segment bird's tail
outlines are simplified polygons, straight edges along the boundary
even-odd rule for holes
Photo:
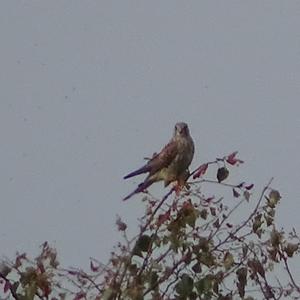
[[[147,165],[145,165],[137,170],[132,172],[125,176],[124,175],[124,179],[129,179],[127,178],[133,177],[137,175],[139,175],[150,171],[150,166],[146,164]]]
[[[140,183],[136,189],[122,200],[125,201],[132,197],[135,194],[142,192],[146,189],[153,183],[154,183],[154,180],[146,179],[144,182]]]

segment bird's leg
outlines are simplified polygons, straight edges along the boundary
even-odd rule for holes
[[[186,170],[178,177],[175,183],[174,187],[177,197],[184,188],[185,186],[188,190],[190,187],[187,183],[188,177],[189,179],[190,174],[189,170]]]

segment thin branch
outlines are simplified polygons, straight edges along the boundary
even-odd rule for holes
[[[0,273],[0,278],[2,278],[6,283],[7,285],[8,283],[10,292],[14,299],[19,300],[19,297],[16,292],[13,288],[13,286],[10,281],[11,280],[8,280],[4,274],[3,275],[1,271]]]
[[[288,274],[291,281],[294,286],[294,287],[298,290],[296,291],[300,293],[300,288],[298,284],[297,285],[293,277],[289,268],[288,262],[287,261],[287,257],[286,259],[285,255],[282,255],[283,260]]]

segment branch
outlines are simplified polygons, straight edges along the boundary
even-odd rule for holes
[[[292,283],[296,289],[298,293],[299,292],[300,294],[300,289],[299,285],[297,285],[293,277],[289,268],[288,262],[287,261],[287,257],[286,259],[285,255],[282,255],[283,260],[288,274]]]
[[[13,288],[12,283],[11,285],[10,280],[8,280],[4,274],[3,275],[1,271],[0,273],[0,279],[1,277],[4,281],[5,279],[6,284],[10,285],[9,286],[9,288],[10,292],[14,299],[19,300],[19,297],[16,292]]]

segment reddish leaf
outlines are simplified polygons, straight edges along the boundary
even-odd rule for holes
[[[211,197],[210,197],[206,199],[205,198],[205,202],[209,203],[213,202],[211,201],[215,199],[215,197],[213,196]]]
[[[45,297],[46,297],[47,299],[50,294],[52,290],[51,291],[50,285],[47,281],[43,283],[41,287],[40,285],[40,287],[43,292]]]
[[[117,226],[119,231],[125,231],[127,229],[127,225],[122,221],[120,217],[118,217],[116,223]]]
[[[46,271],[44,266],[42,262],[39,261],[37,264],[38,268],[40,272],[41,273],[45,273]]]
[[[11,285],[9,281],[7,279],[4,286],[4,293],[7,293],[8,291],[11,287]]]
[[[251,190],[254,186],[254,184],[250,184],[250,185],[244,187],[248,190]]]
[[[170,216],[171,212],[169,209],[166,213],[162,214],[161,213],[158,217],[157,224],[159,226],[165,223],[166,221],[170,220]]]
[[[208,164],[206,163],[204,164],[202,164],[196,171],[193,176],[193,179],[198,178],[203,175],[204,175],[208,167]]]
[[[94,264],[92,260],[90,262],[90,269],[94,272],[98,272],[100,267],[95,265]]]
[[[236,156],[238,152],[236,151],[227,156],[226,160],[227,162],[228,163],[232,165],[235,165],[237,163],[243,163],[243,161],[239,159],[236,158]]]
[[[76,274],[76,276],[80,273],[77,271],[68,270],[68,274],[75,276]]]
[[[86,294],[82,292],[79,292],[79,294],[78,292],[73,300],[78,300],[82,299],[86,297]]]
[[[22,260],[25,260],[26,258],[26,253],[22,253],[24,254],[21,254],[16,257],[15,264],[15,268],[19,268],[22,264]]]

